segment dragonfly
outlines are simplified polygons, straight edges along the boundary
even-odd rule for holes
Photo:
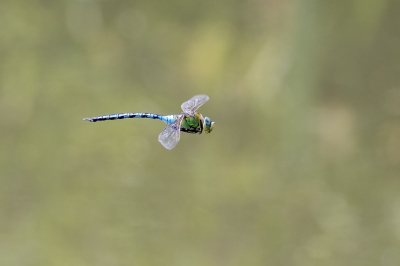
[[[179,114],[167,115],[161,115],[150,113],[122,113],[97,116],[90,118],[85,118],[82,120],[92,122],[132,118],[142,118],[157,119],[166,123],[167,125],[159,135],[158,140],[165,148],[171,150],[177,145],[180,139],[180,131],[193,134],[205,132],[206,134],[211,132],[216,123],[207,117],[203,117],[201,113],[196,112],[198,108],[208,101],[209,97],[203,94],[201,95],[196,95],[181,105],[183,112]]]

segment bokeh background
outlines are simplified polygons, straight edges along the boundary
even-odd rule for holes
[[[396,266],[400,264],[400,0],[282,0],[210,0],[170,1],[154,0],[139,1],[117,0],[0,0],[0,210],[0,265],[9,266],[31,265],[156,265],[238,265],[282,265],[307,266],[320,265]],[[156,140],[165,125],[160,121],[139,119],[86,123],[81,118],[120,112],[152,112],[160,114],[180,113],[180,104],[197,94],[208,94],[211,100],[198,111],[216,121],[215,131],[207,135],[182,134],[180,144],[170,152]]]

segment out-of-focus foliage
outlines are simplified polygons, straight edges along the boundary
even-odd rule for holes
[[[35,265],[199,265],[287,265],[302,266],[323,265],[392,266],[400,264],[400,0],[318,0],[281,1],[193,0],[99,1],[1,0],[0,5],[0,218],[0,266]],[[159,121],[135,119],[94,123],[82,122],[83,117],[122,112],[180,113],[180,104],[196,94],[208,94],[211,100],[199,111],[217,122],[210,135],[182,134],[180,144],[171,151],[164,149],[156,139],[165,125]]]

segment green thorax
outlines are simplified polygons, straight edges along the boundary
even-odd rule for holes
[[[195,113],[194,116],[186,115],[183,117],[180,130],[184,132],[193,133],[202,133],[203,129],[203,124],[201,115],[199,113]]]

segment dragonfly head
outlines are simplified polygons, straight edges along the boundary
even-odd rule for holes
[[[213,129],[215,125],[215,122],[210,119],[207,117],[205,117],[203,127],[206,134],[211,132]]]

